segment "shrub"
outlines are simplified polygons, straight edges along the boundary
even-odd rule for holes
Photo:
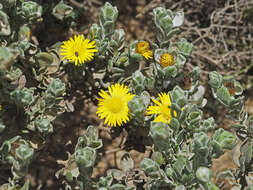
[[[103,190],[134,189],[140,188],[140,184],[146,189],[219,189],[212,177],[211,167],[214,159],[221,157],[228,150],[232,150],[237,144],[240,148],[239,167],[236,172],[229,170],[223,171],[217,175],[218,180],[228,180],[230,185],[231,189],[252,189],[251,177],[252,169],[252,150],[253,118],[244,109],[243,86],[231,76],[223,76],[215,71],[209,73],[209,87],[213,96],[226,112],[226,117],[233,121],[230,131],[220,128],[216,125],[214,117],[205,117],[205,106],[210,103],[205,97],[205,88],[200,82],[201,69],[196,67],[189,71],[184,68],[193,50],[193,44],[183,38],[178,40],[175,36],[179,33],[184,20],[184,13],[180,11],[176,12],[160,7],[154,8],[153,13],[156,41],[150,42],[142,40],[134,41],[129,44],[125,43],[125,33],[123,29],[115,29],[115,25],[118,15],[118,10],[109,3],[105,3],[100,12],[99,22],[91,25],[87,35],[79,34],[75,35],[60,43],[56,43],[46,48],[42,46],[31,37],[31,33],[43,25],[45,14],[49,14],[60,22],[65,22],[69,28],[73,27],[75,18],[80,14],[70,6],[61,1],[57,4],[53,1],[44,6],[34,1],[11,1],[5,0],[0,6],[0,34],[1,38],[0,57],[0,138],[1,142],[0,151],[0,157],[1,163],[11,168],[12,176],[2,185],[0,189],[29,189],[29,180],[25,178],[29,170],[29,165],[39,159],[42,153],[46,151],[50,144],[49,138],[54,134],[60,134],[61,128],[57,123],[65,121],[66,112],[73,112],[75,106],[69,100],[74,97],[80,101],[91,101],[97,104],[97,115],[116,133],[126,130],[129,136],[141,136],[149,139],[152,145],[151,155],[142,161],[139,168],[134,168],[134,162],[128,152],[121,158],[120,169],[112,169],[107,171],[105,175],[97,179],[93,178],[92,173],[100,156],[99,152],[104,145],[95,126],[89,125],[84,135],[80,135],[74,149],[70,153],[61,152],[69,157],[66,161],[56,161],[63,165],[55,174],[58,180],[63,184],[65,189],[82,189],[86,190],[97,189]],[[33,139],[40,139],[43,145],[39,148]],[[140,181],[134,171],[140,172],[142,177]]]

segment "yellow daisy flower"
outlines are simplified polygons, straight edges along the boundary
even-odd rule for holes
[[[62,46],[61,44],[61,52],[60,54],[64,56],[62,60],[67,59],[70,61],[76,62],[75,63],[75,65],[82,64],[85,62],[90,61],[94,58],[94,53],[97,52],[95,41],[90,42],[90,40],[86,38],[85,40],[83,35],[75,35],[74,38],[70,38],[68,41],[64,41],[63,44]]]
[[[120,126],[124,123],[128,123],[126,122],[129,121],[129,113],[128,102],[131,101],[134,96],[134,95],[129,93],[129,89],[125,86],[117,83],[114,85],[112,85],[108,87],[109,93],[106,92],[102,90],[98,94],[103,98],[98,98],[99,103],[98,104],[98,108],[96,113],[98,114],[99,118],[104,119],[105,117],[105,123],[106,123],[111,126],[116,126],[116,125]]]
[[[150,59],[154,58],[153,57],[153,54],[151,50],[149,50],[149,43],[145,41],[141,41],[143,42],[139,42],[136,46],[136,53],[138,53],[145,57],[147,60]]]
[[[174,65],[174,58],[171,54],[167,53],[165,53],[161,55],[160,60],[160,65],[163,67],[171,66]]]
[[[171,101],[169,93],[160,93],[159,96],[161,102],[158,101],[154,99],[151,100],[157,105],[153,106],[149,106],[147,109],[147,114],[150,115],[155,114],[159,115],[154,119],[154,122],[162,122],[168,124],[169,124],[171,119],[172,119],[171,110]],[[176,112],[174,112],[174,113],[176,117]]]

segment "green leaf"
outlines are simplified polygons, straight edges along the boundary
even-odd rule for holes
[[[212,149],[213,147],[212,156],[214,158],[219,158],[222,154],[223,156],[224,152],[222,146],[216,141],[212,141]]]
[[[92,141],[89,143],[89,147],[96,149],[98,149],[102,147],[103,145],[102,139],[100,139],[96,141]]]
[[[73,13],[73,8],[70,6],[66,4],[62,1],[61,1],[53,8],[52,13],[56,18],[62,21],[63,20],[66,18],[70,17]]]
[[[56,96],[60,96],[64,94],[65,90],[66,90],[64,82],[63,84],[60,79],[57,78],[55,79],[48,85],[47,90],[48,93],[53,94],[51,95],[58,97]]]
[[[231,97],[229,92],[227,88],[223,86],[218,89],[216,94],[219,101],[225,105],[229,105],[230,101],[231,101]]]
[[[191,107],[190,111],[189,111],[186,119],[186,123],[188,126],[189,130],[198,130],[200,126],[203,114],[203,112],[194,105],[194,106]]]
[[[102,35],[102,30],[100,26],[96,24],[92,24],[91,28],[90,26],[89,35],[89,39],[93,40],[96,39],[101,39]]]
[[[9,18],[7,14],[4,12],[0,10],[0,21],[1,25],[0,30],[0,36],[7,36],[11,34],[11,30],[9,22]]]
[[[165,74],[165,77],[168,78],[173,77],[173,78],[178,74],[176,66],[168,66],[163,69],[163,70]]]
[[[160,122],[152,122],[151,124],[150,133],[151,137],[155,140],[159,141],[163,140],[167,140],[169,136],[170,132],[167,124]]]
[[[15,62],[17,58],[20,53],[17,49],[14,49],[6,47],[0,47],[0,70],[4,70],[9,69],[12,64],[15,63]]]
[[[187,101],[187,100],[184,90],[182,90],[179,86],[175,86],[172,92],[173,93],[170,93],[172,101],[173,102],[177,103],[180,107],[183,107]]]
[[[134,96],[132,100],[128,103],[128,106],[132,115],[134,115],[134,116],[138,121],[142,121],[144,119],[144,115],[146,110],[146,108],[143,98],[141,96],[135,95],[137,96]]]
[[[180,32],[181,31],[177,28],[176,28],[169,30],[169,31],[166,36],[167,38],[165,39],[169,39]]]
[[[15,156],[18,160],[29,163],[29,162],[31,159],[34,153],[34,150],[33,149],[29,147],[28,142],[27,144],[24,140],[24,144],[20,144],[20,146],[16,149],[15,154]]]
[[[234,148],[234,147],[238,142],[238,137],[230,132],[228,131],[223,130],[225,129],[219,128],[220,129],[216,130],[214,135],[213,136],[213,140],[217,141],[221,146],[224,149],[230,149],[230,150]]]
[[[151,98],[150,99],[150,95],[147,91],[143,91],[141,94],[141,96],[143,100],[144,104],[146,108],[149,106]]]
[[[178,54],[175,61],[175,65],[177,68],[178,69],[182,69],[184,66],[186,62],[186,57],[184,55]]]
[[[175,188],[175,190],[186,190],[186,187],[183,185],[177,185]]]
[[[16,88],[15,90],[11,92],[11,95],[10,93],[12,99],[14,100],[17,105],[26,106],[31,105],[34,101],[34,95],[33,97],[34,92],[33,89],[24,88],[22,89]]]
[[[179,129],[180,125],[179,121],[175,118],[172,118],[169,124],[170,125],[172,129],[177,130]]]
[[[120,184],[116,184],[112,185],[110,188],[109,186],[109,190],[126,190],[126,187],[124,185]]]
[[[244,90],[242,86],[238,81],[234,81],[235,91],[235,95],[241,95],[242,94]]]
[[[230,126],[236,130],[245,129],[247,126],[240,124],[234,124]]]
[[[180,11],[176,12],[176,13],[173,19],[173,27],[178,27],[182,25],[184,21],[184,12],[183,11]]]
[[[36,128],[37,128],[39,132],[44,133],[52,133],[53,131],[53,127],[49,119],[45,118],[37,118],[35,122]]]
[[[73,176],[71,172],[69,171],[68,170],[65,176],[68,181],[71,182],[73,181]]]
[[[160,152],[154,152],[152,155],[152,160],[153,160],[160,166],[164,163],[164,159],[162,153]]]
[[[215,90],[221,87],[223,79],[223,78],[220,74],[215,71],[211,72],[209,74],[209,83],[211,86],[211,87],[215,89]]]
[[[240,147],[241,154],[241,158],[242,157],[246,158],[244,159],[244,163],[242,164],[247,165],[250,163],[250,162],[253,156],[253,140],[251,139],[250,139]]]
[[[86,135],[89,141],[90,142],[98,140],[98,131],[97,130],[94,126],[90,125],[89,125],[86,132],[85,137]]]
[[[166,167],[166,171],[165,169],[166,174],[169,178],[173,178],[174,171],[171,167],[167,166]]]
[[[221,190],[212,182],[206,182],[208,183],[204,184],[204,189],[209,190]],[[236,190],[237,189],[232,188],[234,189],[232,190]],[[237,190],[240,190],[238,188]]]
[[[80,166],[81,167],[86,167],[84,168],[91,167],[95,164],[96,155],[96,153],[95,149],[88,147],[84,147],[86,148],[77,149],[74,154],[75,158],[75,159]]]
[[[203,122],[202,126],[205,131],[206,132],[210,132],[214,130],[215,126],[215,122],[213,117],[209,118],[203,121]]]
[[[29,190],[29,185],[30,183],[28,179],[26,182],[20,190]],[[0,187],[0,189],[1,189],[1,188]]]
[[[200,78],[200,68],[198,67],[194,67],[194,68],[190,74],[190,76],[193,82],[195,82],[199,80]]]
[[[186,165],[186,160],[187,158],[180,156],[179,157],[173,165],[172,168],[173,166],[174,171],[176,171],[179,176],[181,176],[184,169]]]
[[[202,182],[206,183],[210,181],[211,179],[212,174],[210,170],[208,168],[204,167],[199,167],[196,172],[196,177]]]
[[[179,145],[184,141],[185,137],[185,133],[182,129],[180,132],[179,130],[179,134],[178,132],[175,137],[176,139],[177,144]]]
[[[133,85],[133,89],[134,89],[136,94],[138,95],[142,94],[140,93],[143,92],[145,88],[144,84],[145,80],[145,76],[139,71],[135,71],[132,75]]]
[[[161,48],[165,48],[170,46],[170,40],[165,40],[167,41],[162,41],[160,45]]]
[[[117,8],[112,6],[110,3],[106,2],[104,6],[104,7],[101,8],[100,13],[100,25],[102,28],[103,37],[107,38],[108,37],[114,33],[114,28],[115,22],[118,16],[118,12]]]
[[[155,78],[151,77],[146,77],[144,83],[145,87],[149,90],[150,90],[154,89],[156,81]]]
[[[216,179],[219,181],[228,181],[232,186],[233,187],[230,189],[235,190],[233,189],[238,190],[242,189],[240,183],[239,185],[237,179],[231,170],[227,169],[227,170],[220,172],[216,175]]]
[[[181,54],[187,57],[191,55],[193,48],[193,44],[189,43],[186,39],[182,38],[177,44],[179,51]]]
[[[21,9],[18,13],[23,19],[30,21],[35,21],[40,19],[42,15],[43,9],[43,7],[37,3],[32,1],[25,1],[27,2],[22,2]]]
[[[146,174],[152,178],[158,178],[161,174],[159,170],[160,170],[159,165],[155,162],[152,160],[148,158],[144,158],[144,159],[141,163],[141,167],[145,172]]]

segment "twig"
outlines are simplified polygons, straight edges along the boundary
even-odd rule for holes
[[[137,16],[136,14],[136,18],[138,18],[142,17],[148,12],[156,7],[160,4],[161,4],[161,1],[159,0],[155,0],[151,1],[148,5],[146,5],[142,11]]]
[[[220,64],[218,64],[216,60],[212,59],[211,57],[207,55],[203,52],[202,52],[197,51],[193,52],[193,56],[195,53],[195,55],[203,58],[208,60],[209,62],[210,63],[216,66],[221,69],[222,67],[221,68]]]
[[[80,3],[75,0],[69,0],[70,2],[71,3],[75,6],[80,8],[84,8],[87,2],[88,1],[82,1],[84,2]]]

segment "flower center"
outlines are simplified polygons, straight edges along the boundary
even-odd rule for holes
[[[170,66],[174,65],[174,58],[171,54],[167,53],[165,53],[161,55],[160,60],[160,64],[164,67]]]
[[[108,99],[108,105],[107,103],[109,111],[113,113],[119,113],[122,109],[124,105],[121,97],[110,97],[112,98]]]
[[[144,53],[149,50],[149,46],[148,42],[144,41],[143,42],[139,42],[136,46],[136,52],[140,54]]]
[[[79,54],[76,50],[75,53],[74,53],[77,58],[79,55]]]

